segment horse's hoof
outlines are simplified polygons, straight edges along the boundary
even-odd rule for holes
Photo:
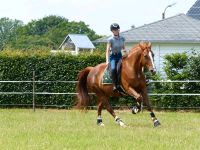
[[[117,123],[119,126],[124,128],[127,127],[124,123],[125,122],[122,122],[121,120],[118,122]]]
[[[128,127],[123,123],[123,124],[119,126],[125,128]]]
[[[126,125],[121,121],[120,120],[119,124],[121,127],[125,127]]]
[[[104,123],[103,123],[101,118],[98,118],[97,121],[97,125],[100,126],[105,126]]]
[[[124,123],[120,118],[116,116],[115,119],[116,123],[122,127],[126,127],[126,125]]]
[[[154,123],[154,127],[157,127],[161,125],[161,123],[157,120],[155,120]]]
[[[117,124],[121,125],[119,126],[125,128],[126,126],[122,120],[118,121],[117,120]]]
[[[132,110],[132,114],[136,114],[140,111],[139,110],[137,106],[133,106]]]
[[[103,122],[102,122],[96,125],[103,127],[105,126]]]

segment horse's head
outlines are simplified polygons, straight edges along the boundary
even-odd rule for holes
[[[151,43],[149,42],[141,42],[140,41],[139,46],[142,50],[143,51],[142,56],[143,54],[142,60],[141,60],[143,65],[146,66],[149,71],[153,74],[157,73],[156,72],[156,69],[154,63],[154,55],[152,50],[151,49]]]

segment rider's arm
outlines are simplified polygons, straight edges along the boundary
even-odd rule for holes
[[[111,45],[111,43],[107,43],[106,54],[106,64],[110,63],[109,62],[109,56]]]

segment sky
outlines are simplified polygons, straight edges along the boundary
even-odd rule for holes
[[[110,35],[111,33],[109,28],[111,24],[116,22],[120,25],[121,31],[125,31],[130,29],[133,24],[136,28],[137,27],[157,21],[162,19],[162,13],[167,6],[171,4],[176,3],[174,6],[167,8],[165,14],[166,18],[174,16],[178,14],[182,13],[186,14],[187,12],[197,0],[0,0],[0,18],[7,17],[11,19],[15,19],[23,21],[26,24],[33,20],[41,19],[44,17],[51,15],[55,15],[67,18],[70,21],[84,21],[88,25],[90,29],[94,30],[97,34],[102,35]]]

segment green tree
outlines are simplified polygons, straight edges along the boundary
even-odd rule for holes
[[[96,44],[95,42],[95,45],[96,49],[103,51],[106,51],[106,47],[107,43],[100,43]]]
[[[188,56],[188,59],[186,67],[184,69],[184,74],[186,74],[187,80],[200,80],[200,52],[193,50],[191,55]],[[185,86],[186,91],[189,93],[199,93],[200,85],[200,83],[199,82],[196,82],[192,83],[185,83],[184,88]],[[196,96],[198,97],[194,97],[199,100],[199,106],[200,104],[200,97]]]
[[[186,78],[185,75],[184,73],[183,75],[183,70],[187,63],[187,57],[186,53],[175,53],[173,54],[167,55],[164,57],[165,61],[164,63],[165,67],[164,69],[166,74],[167,74],[167,78],[171,80],[181,80]]]
[[[164,65],[165,63],[164,69],[167,76],[166,78],[170,80],[200,80],[200,62],[199,64],[200,58],[200,53],[196,51],[191,52],[193,53],[178,53],[167,55],[163,58],[165,59]],[[174,95],[176,96],[163,96],[159,97],[155,96],[153,101],[154,105],[161,107],[168,107],[170,108],[175,107],[173,108],[182,107],[199,107],[200,105],[200,97],[196,96],[188,95],[180,96]],[[200,85],[200,83],[196,82],[173,82],[171,83],[159,83],[159,86],[155,87],[154,92],[157,93],[183,93],[181,94],[190,93],[199,93]]]
[[[192,80],[200,80],[200,62],[199,64],[200,60],[200,52],[193,50],[192,51],[191,55],[188,56],[188,59],[187,64],[184,70],[184,72],[187,76],[187,79]]]
[[[9,41],[15,40],[15,39],[17,35],[17,29],[23,25],[23,22],[19,20],[14,20],[7,18],[3,17],[5,18],[1,18],[0,21],[0,50],[4,49],[4,48],[8,42]]]
[[[45,47],[48,49],[54,48],[58,48],[61,43],[64,39],[69,33],[72,34],[76,33],[77,34],[86,34],[92,40],[94,40],[100,37],[91,29],[90,29],[88,25],[81,21],[79,22],[74,22],[76,21],[69,22],[68,19],[59,16],[51,15],[38,20],[34,20],[28,23],[27,25],[23,26],[17,30],[17,36],[16,40],[9,43],[11,48],[18,49],[32,49],[41,47]]]
[[[89,28],[89,25],[87,25],[82,21],[78,22],[72,21],[71,23],[70,21],[67,27],[68,29],[68,33],[84,34],[85,34],[91,39],[89,40],[94,40],[98,38],[100,38],[100,36],[96,35],[96,34],[93,30]]]

